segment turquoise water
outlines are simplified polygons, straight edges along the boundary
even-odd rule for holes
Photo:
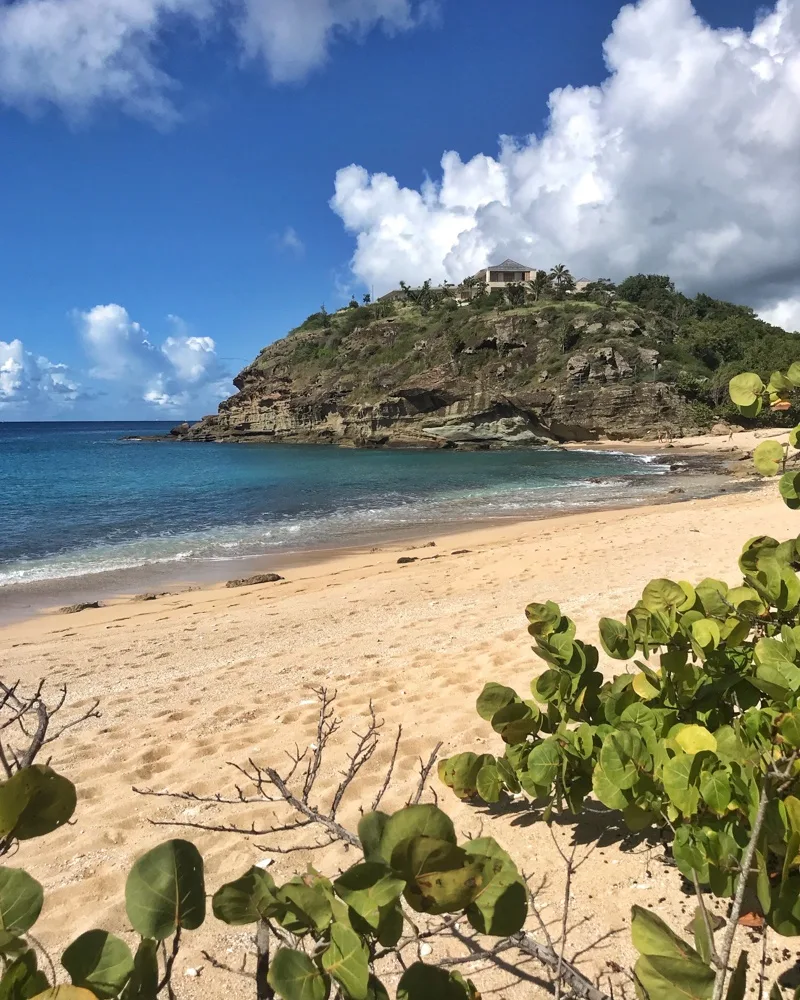
[[[617,454],[544,450],[465,452],[369,451],[310,446],[122,442],[123,435],[163,433],[171,424],[0,423],[0,587],[81,577],[88,574],[168,564],[191,566],[279,551],[346,544],[379,533],[470,520],[628,501],[664,490],[664,468],[649,458]]]

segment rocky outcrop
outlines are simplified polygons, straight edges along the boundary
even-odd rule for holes
[[[444,448],[518,447],[598,438],[655,437],[664,430],[674,434],[695,429],[686,403],[670,385],[651,380],[660,363],[659,351],[644,337],[641,320],[624,319],[613,325],[592,313],[560,312],[554,310],[484,317],[466,309],[431,319],[406,314],[348,326],[349,313],[320,329],[301,329],[269,347],[233,380],[238,392],[221,403],[217,414],[175,428],[171,436],[184,441],[255,441],[333,443],[345,446]],[[570,343],[579,348],[565,358],[564,345]]]

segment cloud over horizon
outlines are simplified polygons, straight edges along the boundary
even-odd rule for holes
[[[409,30],[433,17],[437,0],[0,0],[0,102],[31,113],[48,104],[57,106],[72,118],[82,118],[97,105],[113,103],[129,114],[169,124],[178,115],[172,98],[180,85],[161,67],[159,45],[167,31],[206,33],[232,27],[245,57],[261,60],[270,79],[277,84],[301,80],[326,62],[330,47],[342,36],[362,38],[377,27],[389,33]]]
[[[0,341],[0,412],[4,417],[31,418],[63,417],[75,409],[76,405],[113,395],[113,403],[106,399],[105,410],[124,415],[149,409],[153,418],[194,417],[215,409],[219,401],[231,393],[231,376],[217,355],[215,342],[211,337],[193,335],[179,316],[166,317],[173,331],[158,345],[152,342],[146,330],[132,319],[124,307],[111,303],[73,314],[90,367],[80,372],[26,350],[22,340]]]
[[[622,8],[603,47],[609,76],[599,86],[557,88],[549,97],[549,120],[543,134],[517,139],[502,135],[497,156],[477,155],[465,163],[455,150],[443,153],[440,179],[426,181],[417,189],[402,187],[393,176],[353,164],[338,171],[331,206],[357,240],[351,266],[357,279],[383,293],[399,281],[459,280],[498,257],[510,256],[540,268],[565,261],[577,276],[620,278],[639,271],[669,273],[682,288],[746,301],[800,327],[800,47],[800,0],[779,0],[761,15],[752,31],[711,29],[697,14],[689,0],[642,0]]]
[[[57,415],[80,399],[90,398],[74,380],[66,365],[54,363],[25,349],[23,342],[17,338],[9,342],[0,340],[0,413],[5,416],[23,414],[33,406],[39,415]]]

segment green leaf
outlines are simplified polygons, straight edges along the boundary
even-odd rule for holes
[[[202,924],[205,918],[205,890],[202,859],[196,847],[190,842],[178,839],[168,841],[151,850],[136,861],[127,879],[125,895],[127,914],[132,926],[142,937],[163,940],[173,935],[179,926],[188,930],[194,930]]]
[[[757,470],[761,475],[771,477],[777,475],[783,464],[785,456],[784,448],[778,441],[768,440],[760,443],[755,449],[753,455],[753,462]]]
[[[665,790],[671,801],[687,818],[696,812],[699,800],[699,790],[695,783],[695,766],[696,756],[682,752],[665,763],[662,769],[662,778]]]
[[[653,955],[639,958],[634,970],[634,976],[643,989],[648,1000],[708,1000],[712,997],[715,975],[712,969],[698,960],[694,961]]]
[[[313,962],[305,953],[290,948],[279,948],[269,966],[268,983],[284,1000],[325,1000],[328,990],[325,979]]]
[[[647,610],[653,612],[673,609],[686,602],[686,595],[680,585],[668,579],[656,579],[647,584],[642,594],[642,603]]]
[[[725,812],[732,797],[732,791],[730,781],[726,773],[721,770],[712,772],[702,771],[699,782],[700,793],[704,801],[712,810],[721,815]]]
[[[0,981],[0,1000],[26,1000],[48,989],[49,984],[46,976],[37,968],[37,957],[34,950],[28,949],[7,965]]]
[[[426,836],[448,841],[455,845],[457,840],[452,820],[443,811],[432,805],[423,804],[409,806],[396,812],[386,820],[380,846],[380,855],[386,862],[390,862],[395,849],[401,842],[415,837]]]
[[[73,985],[90,989],[100,1000],[108,1000],[118,995],[132,974],[134,966],[133,957],[127,943],[103,930],[91,930],[81,935],[65,949],[61,958],[62,964],[70,976]]]
[[[670,958],[699,960],[700,956],[690,945],[676,934],[659,916],[635,904],[632,908],[631,930],[632,942],[639,953],[648,957],[661,956]]]
[[[592,788],[595,795],[601,803],[610,809],[624,811],[629,804],[629,799],[621,789],[608,777],[599,762],[595,767],[592,776]]]
[[[517,933],[523,926],[527,918],[528,908],[528,896],[527,889],[513,863],[508,863],[498,858],[487,858],[483,873],[483,884],[478,894],[466,910],[466,915],[470,923],[479,933],[502,937]]]
[[[786,503],[791,509],[797,509],[800,505],[800,472],[794,470],[785,473],[781,478],[779,482],[779,492]]]
[[[499,801],[503,785],[498,768],[493,765],[484,765],[479,771],[477,777],[477,792],[481,799],[488,803],[495,803]]]
[[[522,702],[517,702],[509,704],[495,713],[491,720],[492,727],[501,737],[506,744],[515,744],[524,741],[528,735],[533,735],[538,732],[540,723],[538,712],[534,712],[530,705]]]
[[[616,620],[608,618],[600,618],[599,629],[602,647],[608,655],[615,659],[626,660],[633,656],[636,649],[636,645],[627,628],[624,624]]]
[[[516,692],[510,688],[494,682],[488,682],[484,687],[477,700],[476,707],[478,715],[486,721],[490,722],[497,711],[518,700]]]
[[[561,757],[558,747],[553,741],[547,740],[534,747],[528,757],[527,768],[530,779],[537,785],[549,788],[556,776],[560,767]]]
[[[389,994],[385,987],[377,977],[370,975],[367,992],[367,1000],[390,1000]]]
[[[632,731],[617,731],[609,734],[603,742],[599,757],[599,764],[609,781],[619,789],[624,790],[632,788],[638,778],[638,767],[646,764],[649,759],[645,746],[640,736]]]
[[[290,913],[299,924],[297,934],[307,930],[322,932],[328,927],[333,918],[331,900],[320,880],[311,882],[302,876],[297,876],[279,889],[276,894],[278,901],[287,905]]]
[[[726,996],[726,1000],[744,1000],[747,984],[748,956],[746,952],[742,950],[733,973],[728,984]]]
[[[405,880],[398,878],[388,866],[371,862],[354,865],[334,881],[334,888],[338,896],[373,928],[377,929],[381,922],[383,909],[400,897],[406,885]]]
[[[484,859],[469,856],[464,849],[448,842],[422,836],[401,844],[393,853],[392,866],[402,872],[408,883],[404,894],[407,902],[417,911],[437,915],[464,909],[474,900],[483,884],[483,870],[486,863]]]
[[[800,748],[800,709],[795,709],[783,716],[779,723],[778,729],[782,737],[791,747]]]
[[[376,856],[380,856],[380,845],[384,830],[389,817],[385,812],[373,811],[364,814],[359,821],[357,830],[362,846],[365,858],[370,861]]]
[[[151,939],[145,939],[140,942],[133,959],[133,972],[122,995],[122,1000],[152,1000],[157,994],[157,987],[159,979],[158,952],[158,943]]]
[[[239,878],[222,886],[214,895],[212,901],[213,914],[219,920],[230,926],[240,926],[255,923],[269,916],[276,903],[274,881],[265,870],[253,866],[249,871]]]
[[[408,968],[401,978],[397,988],[397,1000],[469,1000],[471,994],[459,979],[445,969],[418,962]]]
[[[368,953],[361,939],[352,929],[334,922],[331,927],[330,944],[322,956],[322,964],[325,971],[342,986],[347,996],[353,1000],[366,1000],[370,975]]]
[[[721,641],[721,630],[718,622],[713,619],[705,618],[701,618],[692,622],[691,628],[692,636],[699,646],[704,650],[717,648]]]
[[[0,783],[0,837],[5,838],[11,835],[21,840],[31,839],[49,834],[67,822],[73,814],[76,806],[76,792],[73,784],[46,765],[34,765],[16,772],[8,781]]]
[[[758,375],[750,372],[741,374],[730,380],[729,387],[729,392],[731,399],[737,407],[748,407],[753,405],[758,397],[764,392],[764,384]]]
[[[704,727],[697,725],[686,725],[676,734],[675,739],[679,746],[688,754],[693,755],[705,750],[715,752],[717,745],[716,740],[713,734]]]
[[[800,386],[800,363],[794,362],[789,368],[786,374],[789,381],[795,386]]]
[[[23,934],[31,928],[39,917],[43,903],[44,897],[42,885],[21,869],[11,868],[3,866],[0,870],[0,929],[13,935]]]

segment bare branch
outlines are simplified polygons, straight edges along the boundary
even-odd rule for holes
[[[421,798],[430,773],[437,759],[440,750],[443,744],[440,741],[435,747],[426,763],[420,757],[420,778],[415,792],[412,798],[409,800],[409,804],[418,804]]]
[[[376,795],[371,807],[372,811],[376,811],[389,786],[392,778],[402,736],[402,725],[399,724],[392,754],[388,767],[384,782]]]

